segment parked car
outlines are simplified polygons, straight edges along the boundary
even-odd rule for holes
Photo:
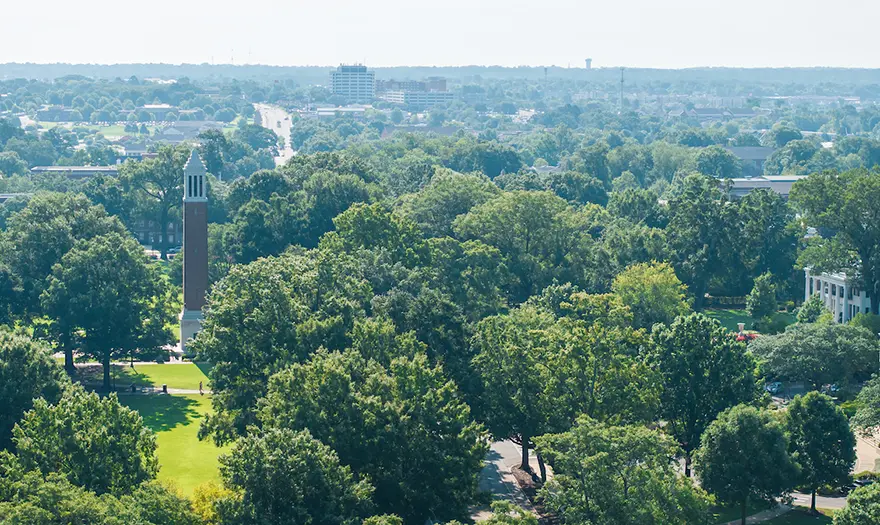
[[[765,391],[771,394],[777,394],[781,392],[783,388],[782,382],[775,381],[777,382],[772,382],[765,385]]]
[[[840,391],[840,387],[838,385],[834,384],[827,384],[822,386],[822,390],[824,393],[831,394],[835,394],[839,392]]]

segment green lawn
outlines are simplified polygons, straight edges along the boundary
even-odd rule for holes
[[[745,323],[746,329],[750,330],[754,321],[746,313],[745,309],[706,308],[702,313],[721,322],[725,328],[734,332],[738,331],[738,323]],[[791,313],[783,312],[777,312],[776,317],[785,321],[785,325],[793,324],[796,320],[795,315]]]
[[[826,525],[832,523],[832,512],[824,509],[818,509],[823,514],[819,516],[814,516],[810,514],[805,510],[800,509],[796,509],[774,519],[764,522],[770,525],[802,525],[807,524]]]
[[[737,323],[741,322],[745,323],[747,328],[752,324],[752,319],[746,313],[744,309],[725,309],[707,308],[702,311],[702,313],[721,322],[722,325],[727,329],[733,331],[737,331],[738,327]]]
[[[160,465],[158,479],[172,482],[186,495],[191,496],[195,488],[202,483],[219,480],[218,459],[221,452],[225,452],[229,448],[218,448],[209,440],[199,441],[197,435],[201,420],[210,411],[211,405],[210,396],[188,395],[120,395],[120,401],[127,406],[138,411],[144,419],[145,423],[157,434],[157,453]],[[167,368],[183,367],[187,365],[171,365]]]
[[[198,389],[200,380],[206,390],[209,382],[207,375],[211,366],[203,363],[196,364],[188,363],[186,364],[146,364],[136,365],[134,369],[126,366],[121,366],[116,369],[118,382],[122,384],[150,385],[158,387],[165,383],[169,388],[189,389],[193,390]]]
[[[126,389],[129,385],[161,387],[164,383],[170,388],[197,390],[201,380],[205,389],[209,389],[209,380],[207,376],[210,370],[211,365],[206,363],[187,363],[183,364],[139,364],[132,368],[126,364],[111,364],[111,374],[112,382],[117,388]],[[102,381],[102,368],[100,364],[93,363],[79,369],[79,380],[86,384],[95,385]]]

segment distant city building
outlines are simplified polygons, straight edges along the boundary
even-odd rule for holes
[[[740,147],[727,147],[725,148],[736,156],[740,161],[743,167],[743,171],[748,175],[758,176],[763,174],[766,161],[772,154],[775,150],[774,148],[755,146],[742,146]]]
[[[768,189],[784,197],[788,197],[794,183],[806,177],[805,175],[779,175],[777,176],[766,176],[747,178],[737,178],[720,181],[723,188],[729,181],[728,194],[731,198],[740,198],[758,189]]]
[[[363,119],[366,114],[366,109],[370,106],[342,106],[338,107],[324,107],[316,108],[315,113],[312,115],[322,119],[331,119],[341,117],[349,117],[357,119]]]
[[[805,268],[805,301],[814,295],[818,295],[832,315],[833,320],[838,323],[843,323],[849,321],[859,313],[865,313],[870,312],[871,304],[869,293],[865,290],[861,290],[851,282],[847,275],[843,273],[820,273],[816,275],[811,275],[810,268]]]
[[[8,200],[18,197],[29,197],[32,193],[0,193],[0,204],[4,203]]]
[[[72,108],[68,108],[63,106],[46,106],[36,112],[36,120],[44,122],[65,122],[78,121],[82,120],[82,116],[80,112]]]
[[[174,144],[178,144],[188,140],[195,140],[200,133],[211,130],[222,130],[222,125],[214,121],[179,121],[175,123],[157,131],[150,139],[154,142],[161,142]]]
[[[380,95],[382,99],[391,103],[405,106],[415,111],[426,109],[438,105],[443,105],[451,102],[454,98],[453,93],[445,91],[419,91],[401,90],[399,91],[388,91]]]
[[[178,108],[167,104],[149,104],[136,108],[135,112],[139,113],[145,111],[153,115],[153,120],[158,121],[164,121],[169,113],[178,113]]]
[[[422,81],[410,81],[382,80],[376,81],[378,98],[391,103],[404,106],[414,111],[420,111],[438,105],[448,104],[455,96],[447,90],[446,78],[432,77]]]
[[[118,170],[116,166],[36,166],[30,169],[32,173],[43,174],[52,174],[65,176],[76,179],[89,177],[97,175],[109,175],[114,177],[118,175]]]
[[[585,66],[586,70],[591,70],[592,63],[592,59],[591,58],[587,58],[586,60],[585,58]]]
[[[445,78],[439,77],[431,77],[422,81],[405,80],[407,81],[387,80],[376,80],[376,92],[381,93],[389,91],[447,91],[447,82]]]
[[[375,76],[375,72],[371,71],[364,65],[341,65],[335,70],[330,72],[330,85],[332,94],[343,98],[350,103],[371,103],[375,98],[376,89]]]
[[[729,107],[722,105],[735,102],[727,102],[720,99],[714,102],[723,106],[718,107],[701,107],[689,109],[679,108],[674,108],[667,112],[667,117],[671,119],[680,118],[686,118],[695,119],[701,122],[724,121],[753,118],[758,116],[767,114],[766,110],[756,110],[752,108],[744,107]]]

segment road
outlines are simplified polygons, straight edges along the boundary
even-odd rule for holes
[[[255,104],[255,109],[261,114],[261,125],[266,128],[270,129],[284,139],[285,146],[283,150],[279,151],[279,155],[275,159],[277,165],[283,165],[296,154],[291,147],[291,143],[290,139],[292,123],[289,115],[286,111],[279,107],[266,104]]]

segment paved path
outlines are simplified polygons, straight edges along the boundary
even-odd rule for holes
[[[846,496],[830,497],[817,495],[816,500],[816,505],[818,509],[842,509],[846,504]],[[792,494],[793,501],[796,505],[808,508],[811,506],[811,495],[796,492]]]
[[[862,437],[858,437],[856,449],[857,460],[854,472],[870,471],[874,471],[880,457],[880,450],[869,441]]]
[[[535,510],[521,489],[510,469],[520,463],[520,448],[510,441],[502,441],[492,443],[484,463],[483,469],[480,476],[479,485],[480,490],[491,493],[494,499],[500,499],[508,501],[534,514]],[[487,506],[472,509],[471,518],[475,521],[484,521],[490,518],[492,514]]]
[[[773,509],[766,510],[750,516],[746,520],[747,524],[763,522],[773,519],[786,513],[792,510],[792,507],[787,505],[780,505]],[[722,525],[741,525],[741,519],[735,519]]]

